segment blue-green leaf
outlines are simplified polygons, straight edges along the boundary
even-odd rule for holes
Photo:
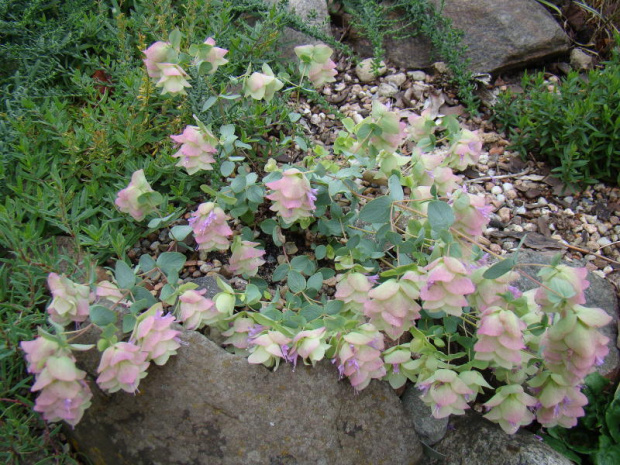
[[[452,226],[455,220],[454,214],[452,208],[445,202],[438,200],[434,200],[428,203],[428,220],[431,227],[434,231],[439,231],[447,229]]]

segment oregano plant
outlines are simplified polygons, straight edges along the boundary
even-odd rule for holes
[[[235,288],[218,276],[219,292],[210,298],[196,284],[178,279],[187,257],[173,250],[154,257],[143,255],[135,267],[119,259],[106,281],[85,285],[52,273],[47,281],[54,298],[47,309],[54,334],[41,330],[38,339],[21,342],[39,395],[35,408],[48,420],[78,424],[92,397],[85,373],[76,367],[73,350],[94,350],[71,342],[92,324],[102,329],[96,348],[102,353],[96,382],[102,390],[136,392],[151,363],[163,365],[181,349],[177,323],[192,331],[208,327],[221,333],[228,350],[248,356],[248,362],[275,368],[284,363],[314,365],[324,359],[332,360],[340,377],[347,378],[356,391],[364,390],[373,379],[387,380],[394,389],[413,382],[437,419],[466,412],[481,393],[485,395],[486,416],[511,434],[535,419],[544,426],[574,426],[587,401],[579,386],[607,354],[607,338],[597,330],[612,319],[601,309],[585,308],[586,269],[563,266],[558,260],[532,278],[539,287],[523,294],[511,285],[518,275],[515,257],[495,262],[478,240],[489,221],[490,209],[482,195],[468,192],[457,172],[475,163],[483,146],[477,133],[461,127],[456,119],[424,112],[406,119],[376,100],[368,117],[357,124],[347,117],[333,147],[314,146],[299,163],[279,166],[272,157],[262,166],[237,154],[234,125],[207,127],[197,118],[179,135],[170,136],[179,147],[174,156],[189,176],[213,175],[217,165],[224,188],[216,190],[204,184],[205,198],[190,215],[186,224],[174,224],[169,235],[177,244],[192,237],[200,254],[228,253],[228,271],[248,280],[244,288]],[[157,42],[145,51],[147,72],[164,94],[180,99],[192,84],[184,67],[192,66],[206,82],[232,58],[211,39],[181,51],[179,32],[173,32],[167,42]],[[296,47],[300,60],[298,84],[265,64],[231,80],[243,89],[235,98],[251,110],[277,93],[298,92],[306,77],[317,88],[333,80],[336,71],[327,46]],[[164,200],[136,170],[128,187],[120,191],[115,205],[138,222],[150,218],[150,228],[169,225],[173,217],[158,217],[157,206]],[[262,273],[267,247],[282,248],[282,260],[271,274]],[[300,252],[287,252],[286,243],[297,237],[311,237],[310,245]],[[384,188],[369,193],[367,182]],[[65,330],[73,322],[81,324],[77,331]]]

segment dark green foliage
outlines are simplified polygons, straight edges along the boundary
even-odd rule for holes
[[[474,95],[475,85],[472,79],[472,75],[467,68],[468,62],[465,58],[465,48],[462,44],[462,32],[452,26],[451,20],[442,15],[429,0],[396,0],[388,5],[380,0],[343,0],[347,12],[351,14],[361,32],[371,43],[375,57],[380,58],[385,54],[384,45],[384,38],[388,35],[401,40],[421,34],[430,40],[437,58],[443,60],[453,73],[452,82],[457,87],[459,96],[467,107],[470,112],[477,113],[479,102]]]
[[[509,93],[501,94],[495,109],[495,118],[505,127],[514,148],[524,156],[531,153],[547,161],[554,167],[553,172],[567,183],[593,183],[597,181],[620,183],[620,147],[618,143],[620,134],[620,55],[616,52],[602,70],[593,70],[583,76],[573,71],[552,92],[542,73],[532,76],[524,76],[522,85],[525,93],[516,95]]]

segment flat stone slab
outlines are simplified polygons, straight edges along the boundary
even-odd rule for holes
[[[284,364],[275,373],[262,366],[250,365],[244,357],[227,352],[198,332],[184,331],[181,338],[185,343],[164,367],[151,366],[147,377],[141,381],[139,392],[134,396],[123,392],[107,395],[93,386],[93,404],[75,430],[67,432],[74,444],[96,464],[119,465],[156,465],[311,464],[338,465],[417,464],[422,458],[422,446],[398,398],[387,383],[375,381],[357,395],[347,381],[339,381],[337,370],[328,360],[314,368]],[[78,353],[80,365],[92,375],[97,365],[96,354]]]

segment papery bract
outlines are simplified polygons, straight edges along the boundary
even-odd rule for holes
[[[383,358],[385,365],[386,373],[385,379],[387,379],[393,389],[397,389],[403,386],[407,380],[415,381],[417,375],[414,361],[411,356],[411,352],[409,349],[402,346],[396,346],[386,350],[383,354]]]
[[[462,313],[462,307],[467,306],[467,300],[464,296],[472,293],[476,290],[471,280],[467,277],[469,274],[465,267],[460,261],[453,257],[440,257],[426,266],[424,270],[428,272],[426,285],[420,290],[420,296],[423,301],[423,308],[432,311],[443,311],[447,314],[459,317]]]
[[[409,124],[406,129],[408,137],[415,142],[419,142],[423,139],[431,136],[436,130],[437,126],[434,120],[429,109],[425,109],[420,115],[413,114],[408,117],[408,122]]]
[[[206,289],[200,290],[188,290],[179,296],[179,319],[187,330],[196,330],[201,328],[205,325],[209,325],[213,324],[220,319],[221,314],[218,312],[214,302],[210,299],[205,297]]]
[[[169,357],[176,354],[176,350],[180,347],[178,336],[180,332],[171,328],[172,323],[176,320],[172,314],[163,315],[162,304],[157,303],[142,315],[134,331],[134,335],[133,339],[140,349],[148,354],[147,361],[152,361],[159,366],[163,365],[168,361]]]
[[[483,195],[473,195],[460,190],[452,196],[452,206],[455,218],[455,221],[452,227],[456,230],[474,237],[480,236],[485,230],[490,220],[490,216],[492,211],[492,206],[488,205]]]
[[[370,299],[364,306],[364,314],[369,318],[371,323],[378,329],[385,332],[388,336],[394,340],[401,336],[407,329],[415,324],[415,320],[419,319],[421,307],[416,301],[419,297],[419,289],[414,285],[402,285],[397,279],[391,279],[384,282],[377,287],[369,291],[368,295]]]
[[[580,268],[570,267],[566,265],[558,265],[554,267],[544,267],[538,274],[542,279],[542,286],[536,291],[536,300],[541,306],[543,311],[554,312],[562,310],[565,306],[582,305],[586,303],[585,292],[590,283],[586,279],[588,271],[585,267]]]
[[[266,262],[262,258],[266,251],[255,248],[260,244],[256,242],[236,240],[231,247],[232,254],[230,258],[229,269],[233,274],[242,275],[249,277],[255,276],[257,274],[259,267]]]
[[[176,60],[177,52],[172,48],[171,43],[159,41],[154,43],[145,50],[143,52],[146,57],[143,61],[145,63],[149,77],[156,79],[160,79],[162,76],[162,71],[157,65],[161,63],[168,63]]]
[[[508,434],[512,434],[516,433],[520,426],[524,426],[529,424],[534,420],[534,416],[528,409],[528,407],[534,407],[537,403],[537,399],[524,392],[522,385],[507,385],[497,388],[496,393],[484,406],[491,410],[483,416],[499,424],[502,429]]]
[[[129,393],[134,393],[137,389],[141,379],[147,376],[147,369],[150,364],[146,361],[148,353],[141,351],[141,347],[129,342],[119,342],[107,348],[103,353],[97,371],[99,375],[96,381],[100,388],[110,393],[112,393],[122,390]]]
[[[161,76],[155,86],[162,89],[162,95],[169,93],[172,94],[178,94],[187,95],[185,88],[192,87],[187,80],[189,77],[187,73],[177,64],[171,63],[158,63],[157,66],[161,72]]]
[[[212,164],[216,162],[213,154],[217,152],[216,147],[218,141],[208,130],[206,133],[199,128],[191,125],[185,128],[182,134],[170,136],[172,140],[181,145],[180,149],[172,156],[180,159],[176,166],[185,168],[187,172],[191,175],[201,170],[213,170]]]
[[[416,387],[424,393],[419,397],[423,402],[431,407],[433,417],[440,419],[453,414],[461,415],[470,406],[466,403],[478,393],[464,382],[455,371],[447,369],[438,369],[429,377],[418,381]]]
[[[307,360],[313,365],[324,358],[326,350],[331,346],[325,342],[326,329],[324,326],[313,330],[307,330],[301,331],[293,337],[291,350],[288,358],[294,363],[296,363],[297,356],[300,356],[307,365]]]
[[[273,97],[276,91],[280,90],[284,84],[278,79],[274,75],[270,67],[266,63],[263,66],[263,73],[255,72],[243,82],[243,90],[246,97],[249,96],[256,100],[264,99],[269,102]]]
[[[312,189],[308,180],[304,174],[295,168],[290,168],[282,173],[282,178],[278,180],[265,183],[265,186],[273,191],[265,197],[273,202],[273,205],[269,208],[280,215],[285,223],[291,224],[300,219],[311,217],[312,213],[315,209],[316,189]]]
[[[276,366],[277,367],[282,359],[288,360],[288,353],[290,349],[291,338],[278,331],[266,331],[250,339],[250,355],[247,361],[252,364],[262,364],[268,367]]]
[[[65,356],[51,356],[46,361],[45,368],[37,375],[35,384],[31,388],[32,392],[40,391],[35,403],[34,410],[43,414],[45,421],[54,422],[62,420],[73,426],[80,421],[85,411],[91,404],[92,393],[84,380],[86,373],[76,368],[73,357]]]
[[[82,322],[88,317],[91,298],[90,293],[90,289],[88,286],[75,283],[69,279],[51,272],[48,276],[47,282],[53,297],[52,301],[48,306],[47,311],[54,322],[64,326],[72,322]]]
[[[323,44],[309,45],[295,47],[294,51],[300,59],[300,63],[299,67],[301,75],[307,75],[309,79],[315,87],[321,87],[326,83],[335,81],[334,76],[338,73],[335,69],[336,65],[330,58],[333,52],[331,48]]]
[[[475,359],[480,360],[490,361],[500,367],[508,369],[520,366],[522,359],[521,350],[525,349],[523,337],[523,332],[526,327],[525,323],[512,311],[493,306],[486,309],[481,316],[478,329],[476,333],[478,340],[474,346],[475,355]]]
[[[224,344],[233,346],[241,351],[245,351],[250,345],[250,331],[254,328],[255,324],[251,318],[242,317],[238,317],[230,324],[230,328],[221,334],[227,338],[222,342]]]
[[[447,159],[449,166],[457,170],[461,171],[465,170],[468,166],[476,164],[480,156],[482,149],[482,141],[478,135],[478,131],[470,131],[466,129],[462,129],[458,139],[452,144],[449,150],[450,155]]]
[[[192,228],[194,233],[195,239],[198,244],[198,249],[207,251],[218,250],[222,251],[227,250],[230,244],[228,237],[232,236],[233,232],[226,222],[230,219],[222,209],[212,202],[207,202],[199,205],[197,211],[193,213],[188,222]]]
[[[580,391],[580,387],[568,382],[560,375],[554,374],[547,372],[543,372],[531,380],[529,382],[538,400],[536,411],[536,418],[539,423],[546,427],[561,426],[565,428],[570,428],[576,425],[579,418],[585,415],[584,407],[588,402],[587,397]]]
[[[228,52],[228,50],[221,48],[215,46],[216,42],[211,36],[203,43],[212,47],[207,52],[204,57],[200,56],[199,58],[205,61],[210,63],[212,67],[208,74],[214,74],[217,70],[218,67],[228,63],[227,59],[223,58]]]
[[[510,291],[509,283],[518,278],[518,274],[514,272],[507,273],[498,278],[492,279],[483,278],[484,273],[491,267],[483,266],[474,270],[471,274],[471,279],[475,287],[475,291],[466,298],[471,306],[482,312],[489,307],[495,305],[501,305],[504,301],[501,295]]]
[[[111,302],[116,303],[121,302],[124,298],[123,294],[120,290],[117,285],[109,281],[105,280],[98,283],[96,287],[95,294],[98,297],[103,298]]]
[[[381,379],[386,373],[384,363],[381,356],[384,345],[383,335],[369,322],[360,326],[355,330],[343,336],[343,341],[341,346],[336,355],[335,361],[338,365],[340,376],[347,376],[356,391],[360,391],[367,387],[372,379]]]
[[[368,293],[372,287],[372,284],[368,278],[368,277],[361,273],[357,273],[353,272],[338,276],[338,281],[336,288],[335,299],[342,300],[345,304],[345,308],[358,312],[362,312],[365,304],[369,299]]]
[[[132,175],[131,181],[128,187],[118,192],[115,203],[121,212],[130,214],[135,220],[140,221],[144,219],[147,214],[154,212],[161,201],[161,196],[149,194],[156,192],[151,187],[145,177],[143,169],[135,171]]]
[[[37,338],[31,341],[24,341],[20,342],[20,346],[25,353],[25,358],[28,363],[27,372],[34,374],[39,374],[44,369],[46,361],[51,357],[71,357],[71,351],[67,348],[63,348],[55,341],[43,336],[38,336]]]

